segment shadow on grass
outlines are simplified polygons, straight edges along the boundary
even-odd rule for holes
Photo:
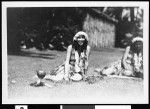
[[[9,55],[21,56],[28,57],[39,58],[50,59],[54,59],[58,56],[56,54],[52,54],[46,53],[48,54],[44,53],[39,53],[28,51],[19,51],[17,52],[8,52],[8,56]]]

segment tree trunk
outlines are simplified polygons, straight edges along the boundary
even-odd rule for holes
[[[134,22],[134,7],[131,7],[130,10],[131,22]]]

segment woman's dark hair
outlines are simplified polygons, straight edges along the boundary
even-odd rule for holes
[[[82,52],[86,50],[88,44],[88,40],[87,42],[86,38],[83,44],[84,45],[79,45],[77,41],[75,39],[73,42],[72,46],[74,49],[79,51]]]
[[[131,47],[131,51],[133,51],[133,52],[138,54],[142,52],[143,52],[143,42],[141,41],[136,41],[130,45]]]

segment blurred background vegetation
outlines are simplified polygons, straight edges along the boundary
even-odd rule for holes
[[[31,48],[35,48],[41,50],[51,49],[51,50],[55,49],[56,50],[66,50],[67,46],[72,43],[72,39],[76,32],[83,30],[83,23],[88,12],[88,8],[96,9],[106,15],[117,21],[116,28],[116,33],[117,37],[116,39],[117,45],[116,43],[115,47],[120,47],[124,48],[130,38],[137,36],[144,37],[142,36],[143,32],[143,10],[138,7],[93,7],[95,8],[89,7],[58,7],[52,8],[54,7],[48,8],[49,7],[39,8],[29,8],[23,7],[21,8],[7,8],[7,41],[8,53],[11,52],[18,52],[22,48],[26,49]]]

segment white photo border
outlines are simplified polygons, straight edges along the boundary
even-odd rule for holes
[[[95,109],[131,109],[131,105],[95,105]]]
[[[148,65],[149,55],[149,50],[148,46],[149,42],[149,2],[132,2],[128,1],[128,2],[123,1],[117,2],[119,1],[107,2],[109,1],[104,2],[100,1],[88,1],[81,2],[73,1],[69,2],[65,1],[61,2],[28,2],[22,1],[20,2],[2,2],[2,104],[46,104],[50,102],[46,102],[48,101],[44,99],[43,101],[41,98],[39,102],[39,100],[27,99],[15,99],[17,100],[12,99],[8,99],[8,95],[7,88],[8,90],[7,81],[7,67],[8,63],[7,58],[7,20],[6,16],[7,8],[10,7],[53,7],[106,7],[104,6],[117,7],[121,6],[124,7],[140,7],[144,10],[144,14],[143,18],[144,20],[143,27],[144,45],[143,50],[144,56],[144,72],[146,72],[144,75],[144,83],[143,81],[144,87],[144,96],[143,100],[139,101],[138,104],[147,104],[149,100],[149,76],[149,69]],[[49,104],[79,104],[77,99],[69,98],[71,99],[59,100],[52,100],[54,101]],[[133,102],[131,102],[125,101],[120,99],[119,103],[113,99],[112,100],[110,99],[111,102],[103,102],[102,104],[137,104]],[[90,98],[86,98],[86,101],[80,103],[83,104],[100,104],[98,101],[91,101]]]

